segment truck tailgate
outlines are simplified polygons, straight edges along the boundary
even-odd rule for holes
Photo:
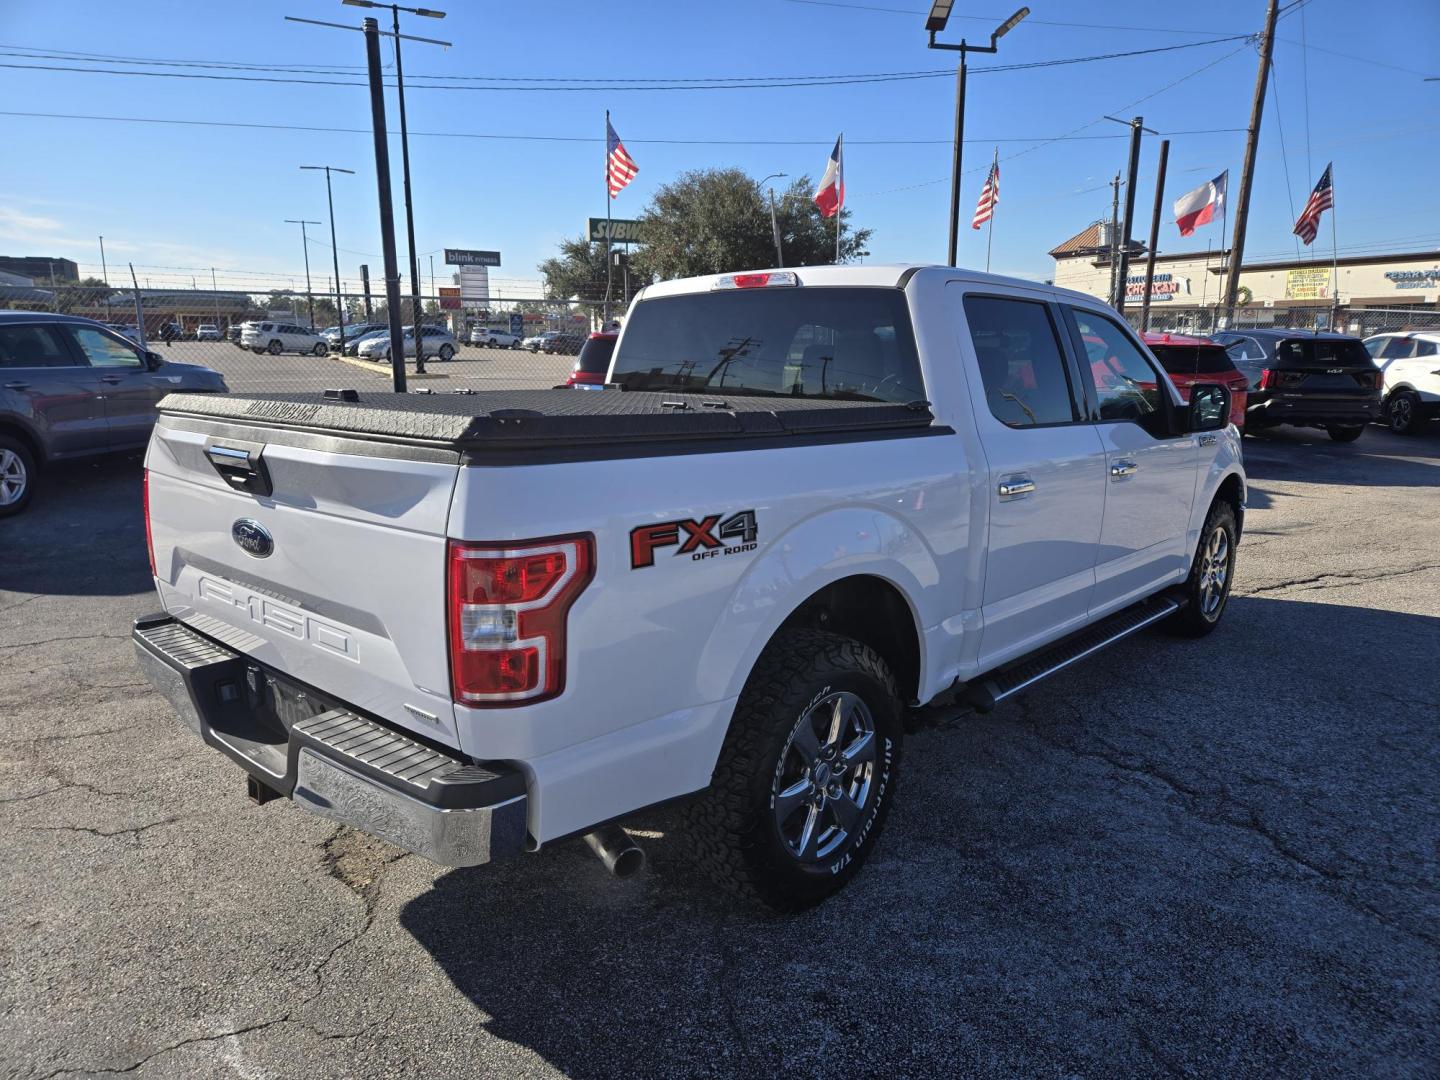
[[[450,691],[445,613],[446,527],[458,469],[458,454],[442,449],[392,446],[179,416],[162,416],[146,458],[148,512],[160,596],[168,613],[233,648],[364,711],[450,745],[458,745]],[[231,461],[252,462],[248,491],[222,476],[228,450]]]

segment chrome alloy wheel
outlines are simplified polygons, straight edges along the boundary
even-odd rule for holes
[[[870,808],[876,776],[876,734],[874,716],[858,695],[843,691],[823,695],[809,707],[795,726],[780,757],[772,787],[771,800],[776,826],[789,853],[803,862],[825,860],[847,842]]]
[[[19,501],[23,496],[27,488],[28,478],[24,462],[19,455],[8,449],[0,449],[0,506],[9,506]]]
[[[1207,540],[1201,558],[1199,585],[1199,595],[1202,615],[1207,619],[1215,618],[1225,597],[1229,571],[1230,543],[1228,533],[1223,527],[1217,526]]]

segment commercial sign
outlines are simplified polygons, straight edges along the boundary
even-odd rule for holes
[[[1292,269],[1286,272],[1285,299],[1322,299],[1329,296],[1331,269],[1325,266],[1317,266]]]
[[[1440,286],[1440,267],[1422,270],[1388,271],[1384,274],[1386,279],[1392,282],[1397,289],[1426,289]]]
[[[1152,301],[1167,301],[1190,293],[1190,279],[1175,276],[1168,273],[1157,273],[1152,277],[1150,296]],[[1126,298],[1143,298],[1145,286],[1145,274],[1126,277]]]
[[[612,219],[589,217],[587,235],[591,242],[603,242],[606,238],[608,228],[611,243],[643,243],[642,222],[637,219]]]
[[[439,307],[443,310],[458,310],[462,309],[461,296],[461,289],[457,287],[438,287]]]
[[[447,265],[464,266],[497,267],[501,265],[501,257],[499,251],[460,249],[453,249],[445,248],[444,253],[444,261]]]

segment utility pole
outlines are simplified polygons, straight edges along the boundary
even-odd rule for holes
[[[107,266],[103,240],[103,235],[99,235],[99,242],[100,250],[102,261],[102,277],[106,284],[106,296],[105,300],[106,308],[106,322],[112,321],[111,316],[110,298],[112,290],[108,287],[108,270]]]
[[[1108,250],[1110,265],[1109,301],[1112,307],[1116,305],[1116,274],[1118,259],[1117,243],[1119,220],[1119,201],[1120,175],[1118,171],[1111,183],[1112,189],[1112,213],[1110,223],[1110,232]]]
[[[331,181],[331,173],[336,172],[353,175],[355,171],[332,166],[308,166],[302,165],[300,170],[324,171],[326,176],[327,198],[332,238],[332,251],[334,271],[334,291],[340,330],[338,337],[340,352],[344,355],[345,343],[345,320],[342,295],[342,286],[338,262],[338,247],[336,243],[335,217],[333,207],[333,193]]]
[[[378,22],[372,18],[365,18],[363,24],[365,40],[370,93],[385,285],[387,303],[393,387],[396,392],[406,393],[406,374],[400,304],[400,276],[396,251],[386,125],[383,77],[381,63]]]
[[[368,323],[373,321],[373,314],[368,264],[361,264],[360,271],[362,284],[365,321]]]
[[[1144,287],[1141,310],[1141,331],[1148,330],[1152,288],[1163,202],[1163,198],[1168,162],[1169,140],[1164,138],[1160,145],[1155,194],[1149,238]]]
[[[1268,0],[1265,25],[1260,42],[1260,58],[1247,137],[1236,210],[1236,217],[1223,305],[1228,325],[1233,319],[1242,264],[1251,190],[1270,64],[1273,51],[1274,34],[1278,13],[1278,0]]]
[[[308,237],[306,229],[308,224],[321,224],[320,222],[301,219],[285,219],[285,223],[299,223],[302,228],[302,244],[307,285],[307,302],[309,314],[310,328],[313,332],[315,328],[313,298],[310,270],[308,260]]]
[[[1137,116],[1130,121],[1131,133],[1128,166],[1124,221],[1120,242],[1117,272],[1118,282],[1115,306],[1117,312],[1123,314],[1127,288],[1131,237],[1133,230],[1139,158],[1142,133],[1146,130],[1143,125],[1143,117]]]

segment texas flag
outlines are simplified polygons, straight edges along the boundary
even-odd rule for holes
[[[1228,169],[1214,179],[1184,195],[1174,203],[1173,207],[1177,226],[1182,237],[1189,236],[1200,226],[1212,221],[1217,210],[1223,207],[1228,179]]]
[[[823,217],[831,217],[838,213],[844,203],[843,154],[843,134],[838,137],[820,184],[813,197]]]

